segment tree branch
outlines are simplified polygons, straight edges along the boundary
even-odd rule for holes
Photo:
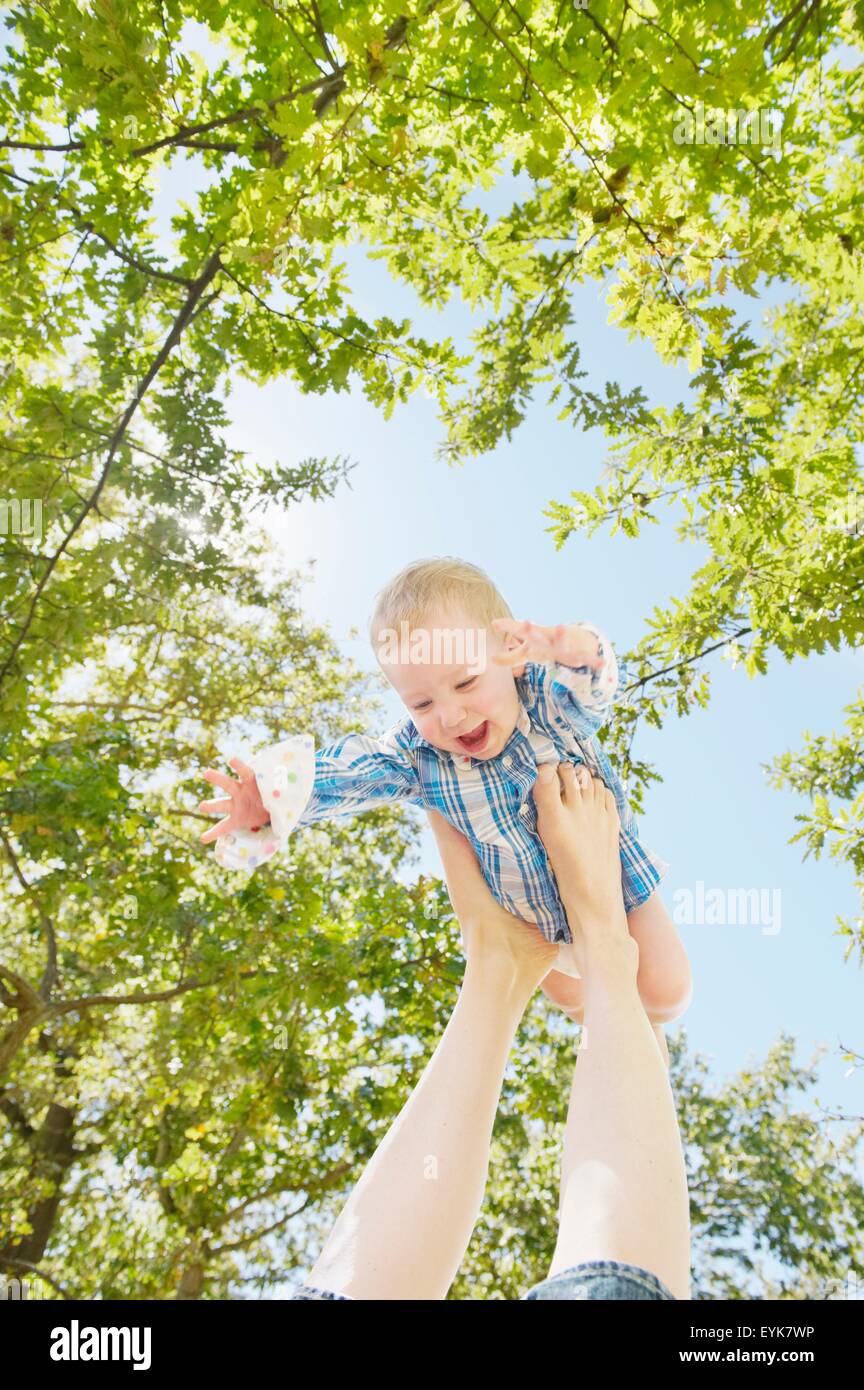
[[[809,6],[811,0],[797,0],[790,11],[774,24],[767,34],[763,42],[763,48],[767,48],[776,36],[777,37],[800,12],[804,8]]]
[[[665,668],[651,672],[625,688],[622,693],[626,694],[642,687],[652,680],[691,664],[714,651],[731,643],[739,638],[752,632],[752,627],[747,627],[740,630],[723,640],[705,648],[693,655]]]
[[[47,962],[39,990],[40,1002],[49,1001],[52,991],[59,981],[57,965],[57,954],[56,937],[52,921],[45,912],[35,891],[25,878],[11,844],[4,830],[0,826],[0,840],[3,844],[15,875],[25,894],[35,907],[46,934],[47,950]]]
[[[784,52],[777,58],[775,66],[779,66],[786,62],[792,56],[808,25],[813,15],[818,13],[820,0],[812,0],[812,3],[805,12],[801,21]]]
[[[329,73],[275,98],[267,99],[265,105],[250,106],[224,116],[216,117],[209,121],[182,126],[172,134],[145,145],[135,147],[125,154],[116,148],[117,142],[106,136],[97,137],[104,147],[113,148],[119,163],[128,159],[136,159],[173,145],[182,146],[188,142],[188,137],[207,133],[211,131],[275,111],[280,105],[316,91],[332,83],[335,77],[341,77],[346,69],[344,65],[333,73]],[[86,148],[87,142],[83,140],[75,140],[63,145],[53,145],[34,142],[0,141],[0,149],[24,149],[47,152],[63,152]]]
[[[10,1087],[0,1093],[0,1109],[21,1134],[28,1140],[37,1132],[34,1126],[30,1124],[20,1106],[12,1097]]]
[[[22,1012],[40,1008],[45,1002],[41,997],[37,989],[21,976],[0,963],[0,977],[9,981],[15,988],[15,994],[11,994],[3,988],[2,1001],[5,1006]]]
[[[52,1276],[35,1264],[8,1256],[2,1256],[2,1263],[6,1266],[25,1270],[35,1275],[49,1284],[59,1293],[64,1300],[77,1300],[80,1296],[71,1293]]]
[[[186,299],[160,350],[140,383],[137,391],[109,440],[108,453],[96,486],[61,543],[50,559],[33,595],[27,615],[0,671],[0,683],[8,675],[18,651],[26,639],[34,620],[39,600],[57,565],[91,511],[95,509],[106,484],[115,457],[128,427],[147,391],[185,330],[205,290],[222,268],[218,250],[211,255],[198,278],[191,283]]]
[[[210,980],[196,979],[188,981],[169,990],[142,992],[125,995],[106,994],[86,996],[52,1005],[50,1010],[52,1017],[97,1006],[161,1002],[175,998],[194,989],[213,987],[224,982],[227,976],[218,976]],[[238,972],[236,978],[249,978],[261,976],[258,969]]]

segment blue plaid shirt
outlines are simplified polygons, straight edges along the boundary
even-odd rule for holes
[[[608,664],[604,672],[530,663],[516,683],[521,706],[516,728],[500,753],[487,761],[440,750],[423,737],[410,718],[403,718],[379,738],[354,733],[315,753],[313,774],[310,739],[305,740],[309,753],[309,796],[290,820],[290,829],[399,802],[435,810],[466,836],[476,853],[489,889],[504,908],[523,920],[537,924],[548,942],[572,942],[566,915],[537,827],[536,810],[531,793],[539,765],[545,762],[585,763],[615,795],[621,825],[620,846],[624,903],[628,913],[648,899],[669,865],[639,843],[635,819],[619,780],[596,737],[626,679],[624,669],[615,665],[613,689]],[[290,796],[283,767],[273,773],[265,762],[260,772],[252,759],[264,803],[271,812],[275,829],[264,849],[271,853],[290,831],[279,823],[280,802],[274,800],[274,775]],[[260,841],[248,840],[248,834],[229,838],[252,844],[252,850],[232,848],[223,847],[221,862],[248,869],[264,859]],[[278,745],[267,752],[275,754],[289,745]],[[292,785],[298,780],[294,772],[286,773]]]

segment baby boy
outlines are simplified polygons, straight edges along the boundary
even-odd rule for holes
[[[380,665],[409,713],[380,738],[352,734],[316,752],[312,738],[304,733],[260,752],[249,766],[232,759],[239,781],[210,769],[203,776],[226,792],[227,799],[201,802],[201,809],[224,817],[200,839],[216,842],[217,861],[224,866],[249,871],[279,851],[295,827],[400,801],[437,811],[465,835],[473,847],[493,895],[510,912],[539,928],[546,940],[559,943],[558,972],[582,977],[582,943],[574,939],[539,835],[532,790],[541,763],[584,764],[614,792],[619,814],[623,896],[630,932],[640,947],[639,989],[649,1017],[659,1023],[678,1016],[689,1001],[689,968],[681,941],[655,889],[668,865],[639,842],[635,820],[619,781],[596,737],[624,681],[608,639],[588,622],[550,628],[517,621],[492,581],[474,565],[447,558],[414,563],[399,573],[378,595],[369,633]]]

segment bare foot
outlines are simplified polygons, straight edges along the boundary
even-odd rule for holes
[[[591,955],[615,943],[638,959],[638,947],[629,934],[623,900],[619,846],[620,823],[614,797],[601,780],[590,776],[584,768],[578,774],[571,764],[565,762],[557,767],[541,766],[533,791],[538,814],[538,830],[554,872],[573,936],[574,953],[581,973]]]

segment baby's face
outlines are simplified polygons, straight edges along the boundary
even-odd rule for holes
[[[484,760],[499,754],[516,728],[520,705],[515,679],[525,667],[512,668],[493,663],[492,656],[504,649],[499,635],[481,626],[463,611],[458,610],[428,618],[428,626],[399,634],[399,641],[391,640],[389,650],[379,644],[378,657],[384,673],[403,701],[420,734],[436,747],[452,753],[466,754]]]

